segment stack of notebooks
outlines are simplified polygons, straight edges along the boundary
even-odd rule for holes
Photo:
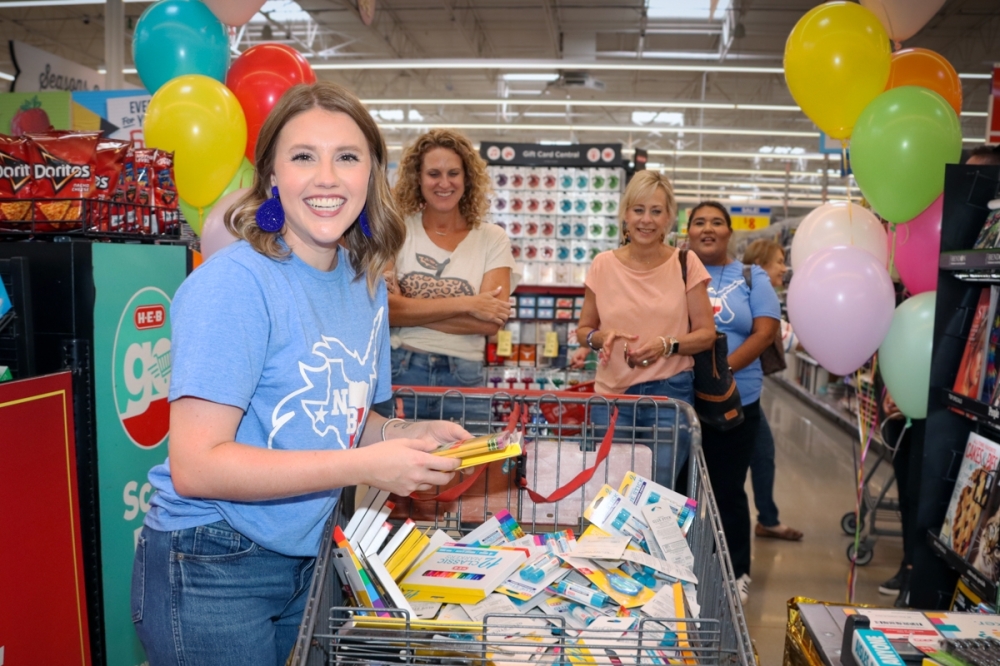
[[[616,489],[606,484],[586,507],[585,516],[591,523],[580,536],[568,531],[527,535],[510,513],[501,511],[460,539],[438,530],[428,534],[407,520],[393,533],[384,521],[393,508],[384,492],[370,490],[347,529],[335,532],[334,564],[346,592],[360,617],[396,619],[403,616],[435,626],[481,627],[488,617],[519,618],[522,623],[513,632],[522,640],[531,635],[539,641],[539,655],[549,649],[554,630],[564,626],[579,640],[574,648],[585,658],[587,632],[619,632],[623,638],[634,635],[643,616],[673,619],[662,641],[643,649],[662,663],[690,656],[687,619],[699,617],[694,559],[686,537],[696,517],[697,502],[629,471]]]

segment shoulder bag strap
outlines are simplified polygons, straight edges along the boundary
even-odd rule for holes
[[[680,250],[679,260],[681,265],[682,279],[685,285],[687,284],[687,254],[688,250]]]
[[[748,289],[752,289],[752,266],[744,264],[743,273],[744,279]]]

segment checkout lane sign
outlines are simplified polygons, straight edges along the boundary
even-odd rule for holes
[[[168,394],[171,371],[171,350],[169,313],[171,300],[164,291],[153,287],[146,287],[134,293],[122,312],[116,332],[113,348],[113,391],[119,419],[130,440],[139,448],[151,450],[165,441],[169,428],[169,415]]]

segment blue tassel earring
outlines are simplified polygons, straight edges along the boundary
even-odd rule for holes
[[[372,238],[372,232],[369,223],[367,213],[367,208],[365,207],[362,211],[358,219],[359,224],[363,233],[365,237]]]
[[[256,223],[263,231],[271,233],[280,231],[284,224],[285,216],[283,208],[280,201],[278,189],[275,185],[271,187],[272,197],[261,204],[256,212],[255,217]]]

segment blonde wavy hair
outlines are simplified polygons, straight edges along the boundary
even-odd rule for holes
[[[459,202],[459,212],[471,228],[477,228],[485,219],[489,209],[488,195],[491,189],[491,183],[486,164],[467,137],[450,129],[433,129],[422,135],[404,151],[399,163],[398,179],[393,191],[397,208],[404,218],[422,210],[426,202],[422,194],[420,184],[423,159],[427,152],[435,148],[445,148],[453,151],[459,156],[463,164],[465,180],[465,190]]]
[[[234,235],[247,241],[257,252],[274,259],[285,259],[290,251],[280,243],[281,232],[266,232],[257,225],[255,215],[261,204],[270,197],[271,180],[274,170],[276,148],[280,132],[290,120],[302,113],[314,108],[348,115],[360,128],[367,142],[371,158],[371,169],[365,206],[372,237],[366,237],[357,223],[351,225],[342,235],[341,244],[347,249],[351,266],[359,279],[364,276],[372,294],[387,265],[394,260],[405,239],[405,226],[393,203],[387,175],[387,151],[384,139],[377,125],[356,96],[345,88],[329,82],[320,82],[310,85],[297,85],[285,93],[271,112],[260,130],[255,152],[256,167],[253,184],[247,193],[225,212],[225,227]]]
[[[672,186],[667,176],[657,171],[642,170],[636,173],[629,182],[620,199],[618,214],[620,239],[622,246],[628,242],[627,229],[625,219],[626,212],[635,202],[645,198],[653,193],[658,188],[664,190],[667,207],[668,220],[673,221],[677,213],[677,205]]]

